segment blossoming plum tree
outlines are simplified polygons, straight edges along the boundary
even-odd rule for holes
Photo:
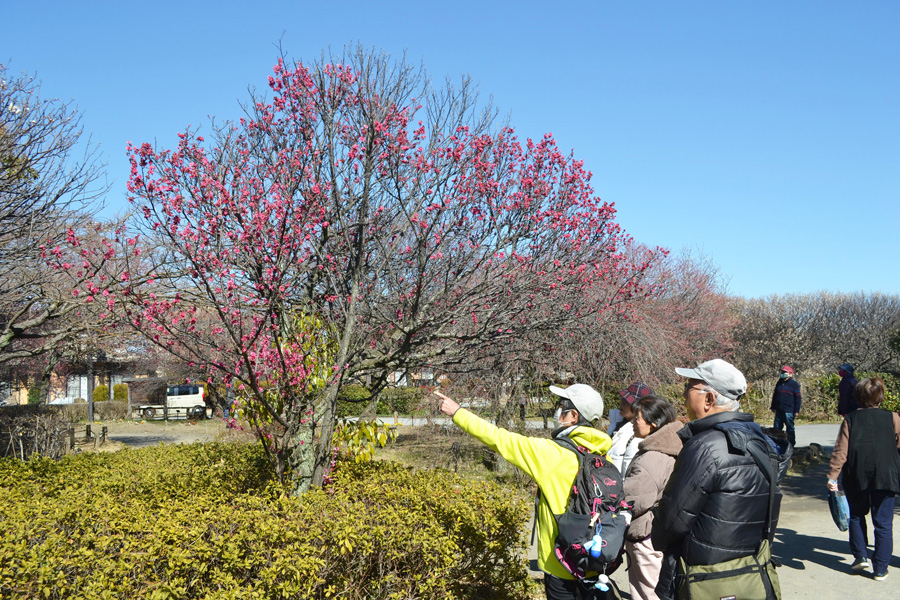
[[[130,321],[166,348],[235,386],[252,414],[262,414],[276,427],[261,431],[281,477],[293,476],[297,491],[322,482],[330,461],[337,393],[341,382],[366,377],[377,391],[390,372],[428,364],[457,364],[502,350],[506,342],[567,326],[589,327],[602,314],[642,293],[641,276],[654,259],[651,252],[637,265],[620,254],[626,236],[614,220],[615,208],[596,197],[582,162],[560,151],[551,135],[521,142],[510,127],[495,125],[495,110],[480,105],[469,81],[432,87],[422,70],[360,47],[309,65],[279,60],[269,81],[271,98],[254,97],[238,122],[215,127],[212,142],[188,128],[172,151],[145,144],[130,147],[131,171],[128,188],[145,241],[155,239],[154,261],[162,274],[152,289],[137,284],[127,291],[137,307],[131,310]]]

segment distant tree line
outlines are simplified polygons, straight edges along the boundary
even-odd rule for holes
[[[732,304],[737,324],[733,333],[735,361],[751,379],[771,377],[783,363],[809,373],[833,373],[839,364],[849,362],[859,370],[896,373],[900,367],[900,345],[897,340],[900,327],[900,296],[873,292],[869,293],[824,293],[774,296],[760,299],[733,299]]]

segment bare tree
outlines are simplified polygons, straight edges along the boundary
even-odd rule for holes
[[[555,350],[544,358],[554,361],[551,369],[573,372],[579,381],[596,382],[642,380],[652,384],[672,381],[674,367],[713,357],[728,356],[733,349],[732,334],[735,323],[718,270],[704,257],[685,251],[655,262],[644,275],[645,292],[620,310],[608,311],[581,329],[570,328],[557,334],[557,340],[547,340],[547,346]],[[637,263],[650,250],[638,244],[630,244],[629,252]]]
[[[818,372],[834,371],[838,364],[849,361],[859,369],[881,371],[898,370],[897,354],[891,349],[891,337],[900,325],[900,296],[877,293],[821,294],[774,296],[762,299],[735,299],[734,306],[739,322],[735,334],[737,345],[736,360],[751,380],[771,377],[783,363],[803,370]]]
[[[93,216],[100,207],[99,201],[108,189],[97,149],[82,139],[81,116],[71,102],[40,97],[40,85],[29,75],[12,75],[6,65],[0,65],[0,282],[0,363],[34,356],[50,351],[86,329],[87,321],[81,318],[88,308],[83,298],[72,294],[86,279],[97,275],[102,265],[84,266],[86,246],[74,250],[65,243],[77,232],[86,240],[93,225]]]

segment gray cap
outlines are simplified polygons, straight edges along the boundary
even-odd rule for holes
[[[746,393],[747,387],[746,379],[740,371],[731,364],[721,359],[714,359],[698,365],[695,369],[681,368],[675,368],[677,374],[687,378],[702,380],[718,392],[731,400],[737,400],[741,396]]]
[[[554,394],[570,400],[583,418],[589,421],[594,421],[602,416],[604,406],[601,394],[588,385],[584,384],[574,384],[566,388],[561,388],[554,385],[549,387],[550,392]]]

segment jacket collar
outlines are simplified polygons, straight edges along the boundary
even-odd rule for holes
[[[562,427],[553,431],[552,438],[567,437],[573,441],[576,445],[586,448],[592,453],[605,454],[612,445],[612,440],[607,434],[593,427],[577,426]]]
[[[655,451],[672,456],[677,456],[682,448],[682,441],[678,434],[679,430],[684,426],[679,422],[673,422],[665,425],[648,436],[639,444],[639,451]]]
[[[679,436],[684,441],[686,441],[695,435],[707,430],[712,429],[723,423],[734,421],[745,422],[753,422],[753,415],[748,413],[743,413],[735,411],[725,411],[691,421],[683,428],[679,432]]]

